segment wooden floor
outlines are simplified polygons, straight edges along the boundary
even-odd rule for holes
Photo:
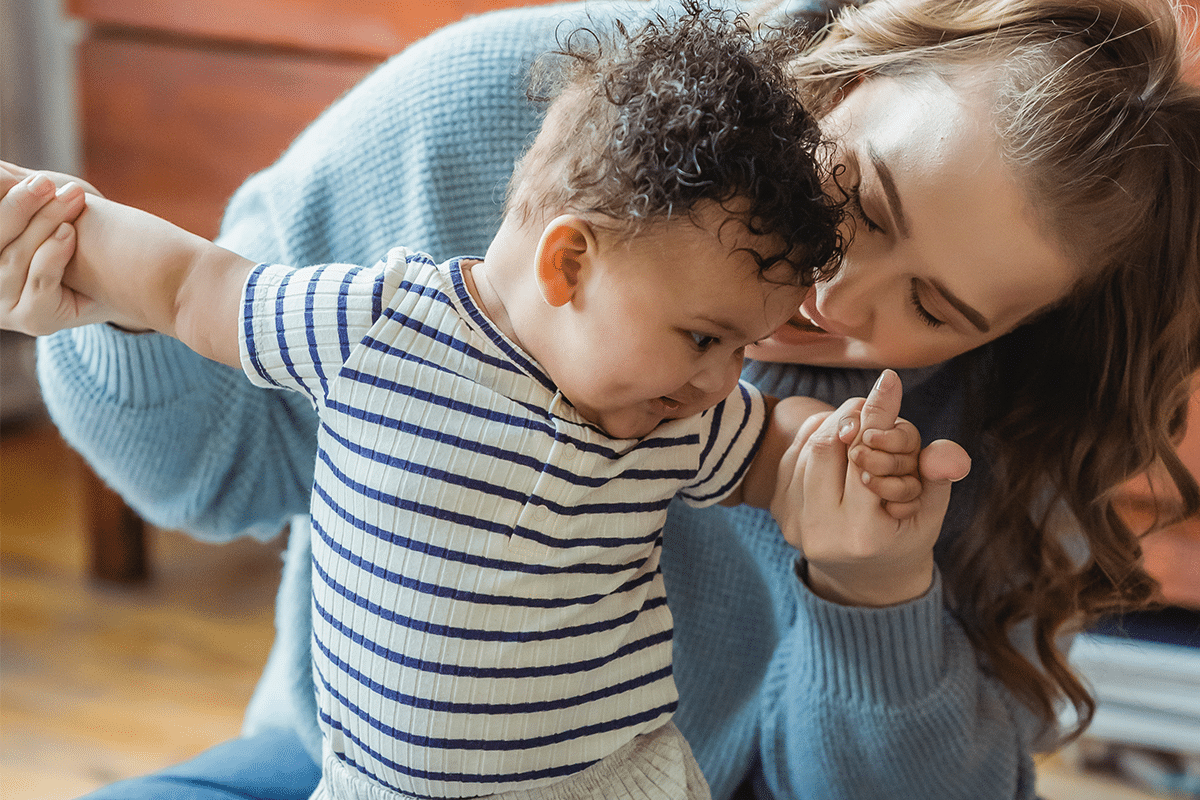
[[[100,586],[87,578],[78,485],[80,464],[51,428],[43,424],[0,432],[0,797],[4,800],[66,800],[107,783],[174,764],[237,734],[243,710],[267,655],[272,636],[272,606],[280,565],[277,548],[249,542],[220,546],[201,545],[173,532],[155,532],[152,544],[153,581],[143,587]],[[1047,800],[1145,800],[1149,795],[1077,775],[1059,757],[1043,763],[1038,789]]]
[[[143,587],[100,586],[87,578],[78,487],[79,462],[49,426],[41,425],[2,432],[0,443],[0,797],[9,800],[73,798],[96,787],[176,763],[237,734],[244,709],[267,654],[273,634],[273,599],[281,566],[277,549],[251,542],[220,546],[198,544],[176,533],[154,532],[151,541],[154,578]]]

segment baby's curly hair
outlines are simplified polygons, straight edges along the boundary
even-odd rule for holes
[[[752,31],[744,17],[687,0],[678,18],[656,17],[632,33],[619,23],[606,32],[580,28],[534,66],[529,93],[534,101],[551,102],[541,133],[518,164],[509,189],[508,210],[525,222],[539,214],[577,213],[603,216],[604,226],[627,238],[655,223],[690,215],[705,201],[719,203],[755,235],[772,236],[782,243],[776,252],[751,251],[761,274],[784,262],[793,268],[797,283],[807,284],[833,273],[840,261],[842,206],[821,190],[826,173],[818,151],[825,146],[815,121],[801,103],[794,84],[782,70],[804,44],[796,30]]]

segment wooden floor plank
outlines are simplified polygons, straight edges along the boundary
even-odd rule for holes
[[[142,587],[102,585],[89,578],[78,491],[82,474],[77,460],[51,428],[42,425],[2,434],[0,456],[0,795],[6,800],[71,798],[102,785],[174,764],[237,734],[245,707],[265,660],[273,634],[273,599],[280,571],[278,546],[247,542],[218,546],[200,544],[174,532],[152,531],[153,579]]]

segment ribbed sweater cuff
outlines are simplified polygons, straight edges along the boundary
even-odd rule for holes
[[[155,333],[139,334],[126,333],[107,325],[92,325],[66,331],[49,338],[43,346],[54,348],[62,358],[64,348],[70,350],[69,360],[74,362],[77,370],[74,375],[59,373],[58,378],[75,384],[80,388],[99,393],[103,401],[125,407],[140,408],[155,407],[188,393],[197,376],[191,367],[196,356],[180,358],[177,351],[185,346],[172,338]],[[79,386],[86,381],[89,385]]]
[[[944,668],[944,654],[942,589],[940,575],[935,574],[933,585],[925,595],[907,603],[883,608],[870,608],[843,606],[817,597],[798,576],[795,582],[799,613],[807,615],[809,623],[795,626],[799,641],[794,642],[806,656],[797,660],[809,673],[807,680],[824,691],[840,695],[846,702],[884,705],[907,704],[926,696],[936,687]]]

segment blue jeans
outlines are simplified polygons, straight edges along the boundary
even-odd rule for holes
[[[189,761],[150,775],[121,781],[86,796],[83,800],[226,800],[306,800],[316,787],[320,777],[320,767],[313,762],[297,737],[289,730],[269,730],[252,737],[234,739],[217,746]]]

